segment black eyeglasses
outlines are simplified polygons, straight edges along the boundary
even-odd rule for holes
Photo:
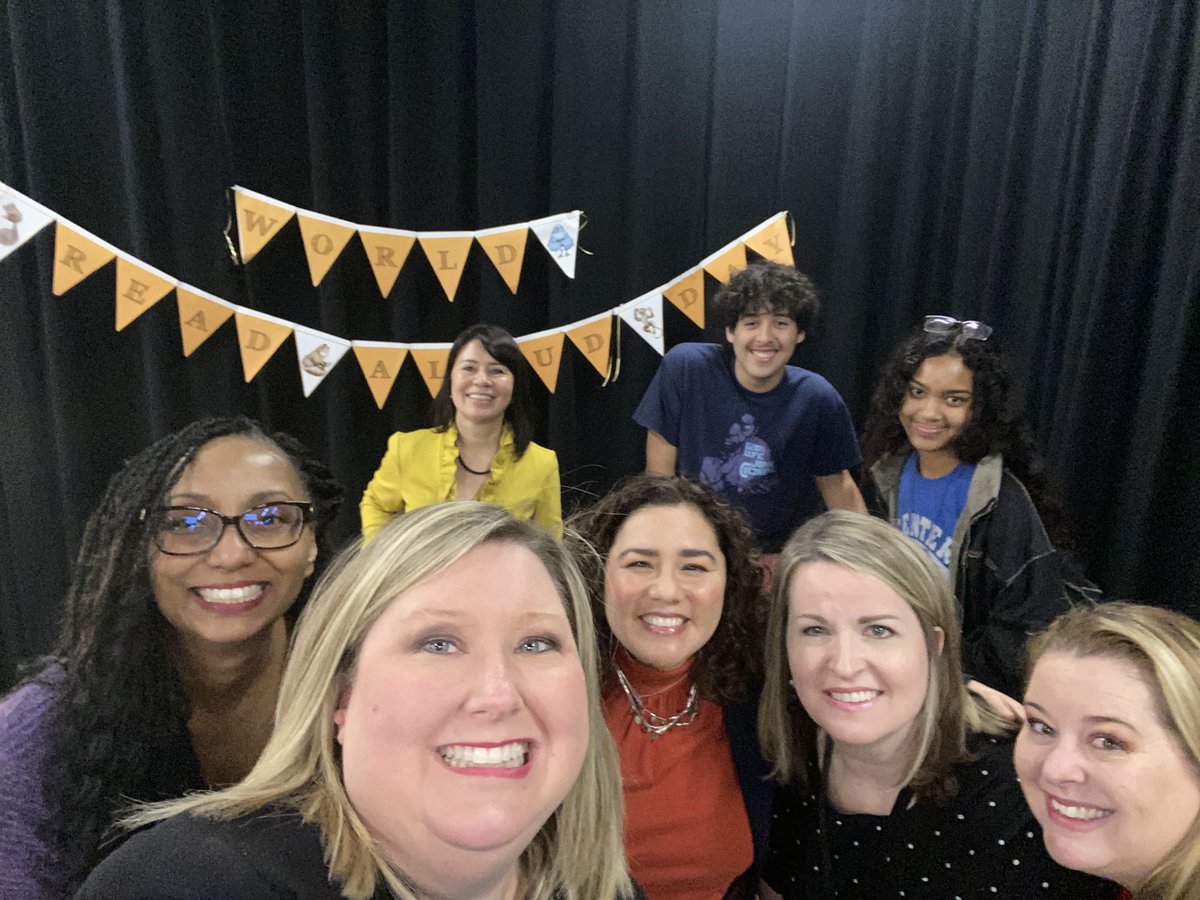
[[[965,340],[975,340],[986,341],[993,331],[992,327],[975,320],[969,320],[961,321],[949,316],[939,315],[926,316],[923,325],[923,329],[926,333],[938,335],[948,335],[961,327],[961,338]]]
[[[207,508],[191,506],[172,506],[142,511],[142,517],[153,515],[150,531],[154,544],[164,554],[181,556],[202,554],[212,550],[220,541],[227,527],[233,525],[244,542],[252,548],[260,550],[282,549],[294,545],[300,540],[305,525],[314,519],[313,504],[307,501],[279,501],[249,509],[237,515],[226,516]]]

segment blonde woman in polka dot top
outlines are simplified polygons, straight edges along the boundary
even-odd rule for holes
[[[954,603],[947,584],[922,549],[888,523],[856,513],[831,512],[810,521],[789,540],[781,555],[767,627],[766,682],[759,715],[760,742],[778,783],[769,851],[760,892],[764,898],[1072,898],[1116,898],[1116,885],[1060,867],[1046,854],[1040,828],[1025,803],[1013,768],[1011,726],[969,696],[962,683]]]

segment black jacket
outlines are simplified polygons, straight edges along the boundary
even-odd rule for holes
[[[228,821],[206,819],[186,814],[172,817],[133,836],[95,869],[76,896],[77,900],[278,900],[341,900],[341,890],[328,879],[318,828],[291,812],[259,813]],[[374,896],[379,900],[390,897],[386,887],[381,886]]]
[[[1029,635],[1040,630],[1075,603],[1099,601],[1101,592],[1054,546],[1023,483],[1006,469],[999,454],[982,459],[976,466],[964,508],[956,525],[950,570],[962,625],[962,655],[964,671],[984,683],[1017,698],[1022,694],[1026,643]],[[863,495],[872,513],[895,523],[900,476],[905,456],[890,455],[872,465]]]
[[[757,715],[760,696],[759,687],[749,699],[723,707],[723,717],[731,754],[741,789],[754,844],[754,866],[734,884],[727,898],[754,897],[758,887],[761,866],[767,855],[774,786],[774,782],[767,779],[772,766],[762,757],[757,738]]]

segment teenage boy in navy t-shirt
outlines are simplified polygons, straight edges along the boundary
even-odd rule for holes
[[[816,510],[813,484],[827,507],[866,512],[864,501],[849,470],[862,462],[849,412],[837,391],[822,376],[787,363],[819,311],[819,296],[811,280],[791,266],[760,261],[735,274],[714,298],[714,313],[724,327],[730,350],[718,344],[684,343],[668,352],[633,416],[647,431],[646,472],[694,477],[743,509],[766,553],[777,553],[792,531]]]

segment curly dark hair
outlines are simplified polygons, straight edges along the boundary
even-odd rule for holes
[[[807,331],[815,321],[820,309],[820,294],[810,278],[791,266],[769,261],[754,262],[735,274],[718,291],[713,300],[714,317],[727,330],[733,330],[741,317],[758,313],[781,312],[793,319],[801,332]]]
[[[515,455],[520,458],[534,436],[528,385],[532,371],[511,334],[501,327],[485,324],[475,324],[462,331],[455,339],[450,350],[446,367],[446,374],[432,403],[431,416],[434,429],[443,433],[455,420],[456,410],[452,401],[450,374],[463,347],[472,340],[479,340],[484,350],[510,371],[513,377],[513,389],[511,401],[503,414],[513,431]]]
[[[926,358],[945,355],[959,356],[974,376],[970,414],[962,433],[954,440],[953,449],[959,460],[974,464],[990,454],[1002,454],[1004,466],[1021,481],[1029,493],[1053,543],[1066,551],[1073,546],[1065,525],[1062,502],[1046,473],[1042,459],[1036,448],[1022,395],[1008,360],[994,339],[985,341],[963,337],[961,325],[945,334],[931,334],[918,327],[898,346],[880,374],[872,399],[863,434],[864,474],[885,455],[907,455],[912,449],[899,418],[911,379]]]
[[[695,507],[713,528],[726,563],[726,581],[722,614],[712,638],[697,652],[692,672],[700,696],[722,705],[744,699],[753,684],[761,678],[762,654],[762,627],[765,620],[765,601],[763,597],[763,572],[754,535],[740,511],[707,488],[686,478],[644,474],[629,478],[589,508],[574,515],[568,523],[568,539],[585,544],[577,548],[578,561],[588,583],[593,616],[605,668],[603,679],[606,686],[614,677],[617,642],[609,626],[605,610],[605,565],[608,553],[625,521],[642,507],[689,505]]]
[[[329,551],[322,526],[334,519],[342,499],[342,489],[329,468],[290,435],[271,431],[249,418],[239,416],[199,420],[161,439],[129,459],[110,480],[100,502],[87,521],[65,601],[64,615],[54,650],[28,667],[32,673],[24,680],[48,686],[57,697],[55,745],[49,763],[55,779],[46,785],[47,819],[40,827],[44,838],[64,851],[63,864],[78,880],[110,849],[102,845],[118,811],[131,800],[146,801],[178,796],[189,787],[187,774],[168,764],[181,747],[191,747],[187,726],[191,707],[169,654],[171,628],[154,602],[149,569],[151,554],[150,518],[142,511],[164,503],[183,471],[201,448],[218,437],[248,436],[278,448],[296,467],[314,505],[318,548]]]

